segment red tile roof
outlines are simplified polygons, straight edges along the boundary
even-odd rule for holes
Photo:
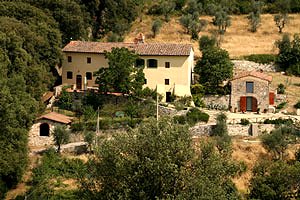
[[[107,43],[99,42],[95,42],[75,41],[71,41],[70,43],[66,45],[63,49],[64,52],[70,52],[93,53],[103,53],[106,51],[111,51],[112,47],[119,48],[124,47],[134,51],[138,54],[141,55],[155,55],[176,56],[189,56],[192,48],[192,44],[180,44],[158,43],[136,43],[138,44],[132,43],[113,43],[105,42]]]
[[[67,124],[71,123],[71,119],[73,118],[66,116],[65,115],[54,112],[51,112],[49,113],[41,116],[37,119],[45,119],[61,123],[66,124]]]
[[[45,102],[49,100],[49,99],[53,97],[54,93],[50,91],[49,91],[45,93],[44,93],[42,97],[42,101]]]
[[[273,81],[272,80],[272,76],[270,76],[261,72],[255,71],[245,71],[241,72],[234,76],[232,80],[234,80],[249,76],[255,77],[261,79],[265,80],[269,82]]]

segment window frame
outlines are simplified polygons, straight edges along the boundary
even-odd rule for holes
[[[170,85],[170,79],[165,79],[165,85]]]
[[[67,60],[69,64],[70,63],[72,62],[72,56],[67,56]]]
[[[73,77],[73,72],[71,71],[67,71],[67,79],[71,79],[72,81]]]
[[[85,75],[87,80],[92,80],[93,76],[92,72],[86,72]],[[90,76],[87,75],[90,74]]]
[[[246,93],[254,93],[254,82],[252,81],[246,81]],[[251,86],[252,84],[252,88]]]
[[[91,64],[92,60],[92,58],[91,57],[87,57],[87,64]]]
[[[170,68],[171,66],[170,62],[165,62],[165,68]]]
[[[148,59],[147,62],[147,68],[158,68],[158,60],[156,59]],[[152,63],[151,65],[149,64]]]

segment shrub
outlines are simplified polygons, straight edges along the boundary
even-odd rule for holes
[[[300,109],[300,101],[298,101],[294,106],[294,108],[299,109]]]
[[[193,95],[193,101],[195,105],[195,106],[205,108],[206,106],[203,100],[202,99],[202,95],[200,94],[196,94],[198,95]]]
[[[245,125],[245,126],[250,124],[250,121],[247,119],[241,119],[241,123],[239,124],[244,125]]]
[[[264,124],[273,124],[278,125],[287,124],[291,124],[294,122],[290,119],[285,119],[279,118],[274,120],[266,119],[264,122]]]
[[[202,121],[200,122],[205,122],[207,123],[209,119],[209,115],[208,114],[203,112],[196,108],[193,108],[189,110],[186,115],[187,118],[187,122],[192,126],[196,124],[196,123]]]
[[[285,89],[286,89],[284,85],[281,83],[280,83],[277,88],[277,93],[280,94],[285,94]]]
[[[162,26],[162,24],[161,20],[158,19],[153,22],[152,27],[153,36],[155,39],[156,36],[159,32]]]
[[[272,63],[276,61],[276,56],[271,54],[250,54],[252,55],[244,56],[244,58],[245,60],[252,61],[254,62],[263,64]]]
[[[287,103],[288,102],[284,102],[280,103],[279,105],[277,105],[276,109],[280,110],[281,109],[285,107]]]
[[[205,92],[205,87],[203,85],[199,84],[194,84],[196,85],[192,85],[191,88],[191,93],[194,94],[204,94]]]
[[[73,132],[77,132],[85,130],[84,129],[84,124],[81,122],[77,123],[72,123],[71,126],[71,131]]]
[[[184,97],[180,97],[175,101],[178,102],[184,105],[185,106],[189,106],[187,107],[191,106],[192,97],[190,96],[182,96]]]
[[[175,123],[182,124],[183,125],[187,123],[187,119],[185,115],[180,115],[178,116],[174,116],[173,119]]]

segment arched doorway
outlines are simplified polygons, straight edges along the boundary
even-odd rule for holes
[[[40,136],[49,136],[50,134],[50,128],[48,123],[42,123],[40,126]]]
[[[77,75],[76,78],[76,89],[81,90],[82,88],[82,76],[81,75]]]

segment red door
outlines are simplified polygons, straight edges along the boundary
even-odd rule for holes
[[[270,92],[269,95],[269,103],[270,105],[274,105],[275,96],[274,92]]]
[[[252,97],[252,112],[257,112],[257,107],[258,109],[257,104],[257,99],[254,97]]]
[[[246,112],[246,96],[241,96],[240,99],[240,111],[242,112]]]

